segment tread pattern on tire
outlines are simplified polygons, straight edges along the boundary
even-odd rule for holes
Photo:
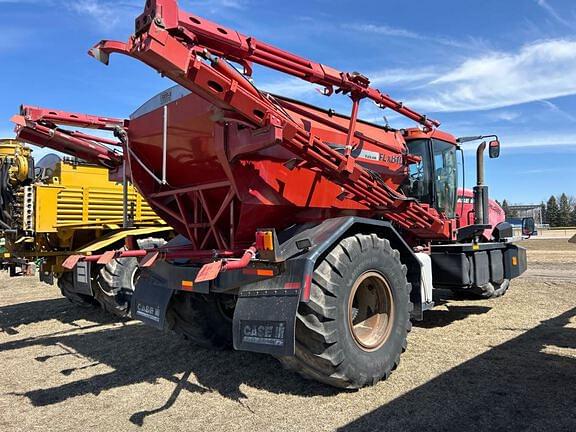
[[[135,258],[115,258],[109,263],[103,266],[100,270],[96,278],[96,282],[94,288],[95,297],[98,301],[103,309],[108,312],[120,317],[127,317],[131,313],[129,312],[130,302],[126,295],[127,291],[131,289],[132,273],[138,269],[138,260]],[[153,249],[163,246],[166,242],[163,238],[151,238],[137,239],[139,249]]]
[[[298,310],[296,324],[296,341],[295,356],[278,358],[286,368],[297,372],[306,378],[313,379],[335,387],[346,388],[358,388],[368,385],[373,385],[389,376],[390,372],[398,366],[401,352],[405,352],[407,345],[407,334],[411,331],[410,313],[413,308],[410,298],[411,284],[406,281],[407,267],[400,262],[400,252],[392,248],[388,240],[379,237],[375,234],[357,234],[343,240],[333,248],[315,270],[312,282],[310,299],[309,303],[302,303]],[[383,370],[371,376],[356,377],[349,369],[354,366],[345,358],[344,353],[339,344],[339,336],[336,324],[337,315],[336,298],[346,295],[338,281],[342,279],[342,269],[353,262],[353,255],[360,253],[370,253],[370,249],[378,249],[391,256],[403,273],[406,284],[397,294],[403,296],[408,305],[408,320],[399,324],[404,335],[401,345],[401,350],[394,354],[394,360],[389,370]]]
[[[191,293],[178,293],[172,300],[167,311],[166,322],[166,329],[172,331],[199,346],[211,349],[231,349],[233,344],[232,339],[232,322],[223,316],[217,304],[218,300],[218,294],[207,295],[203,295]]]
[[[67,298],[70,302],[77,306],[84,308],[90,309],[97,308],[99,305],[97,301],[92,297],[88,295],[80,294],[72,291],[73,289],[73,277],[74,277],[72,272],[65,272],[58,277],[57,284],[63,296]]]

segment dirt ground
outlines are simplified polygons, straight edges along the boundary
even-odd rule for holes
[[[528,240],[530,270],[521,278],[514,281],[506,297],[491,301],[456,301],[447,293],[440,293],[437,307],[410,333],[409,346],[392,378],[376,386],[353,392],[336,391],[284,371],[272,357],[240,352],[217,352],[196,348],[169,334],[164,334],[133,321],[119,322],[100,312],[79,309],[60,297],[57,289],[38,284],[31,279],[11,279],[0,275],[0,431],[36,431],[211,430],[385,431],[420,430],[464,431],[469,430],[576,430],[576,245],[563,240]]]

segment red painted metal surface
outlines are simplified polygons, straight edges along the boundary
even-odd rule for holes
[[[471,225],[474,223],[474,214],[473,191],[469,189],[458,189],[458,202],[456,207],[458,222],[460,227]],[[487,240],[491,240],[493,228],[500,223],[505,221],[506,217],[504,211],[501,207],[495,200],[489,199],[489,224],[493,227],[483,232],[483,237]]]
[[[122,146],[122,142],[106,138],[95,136],[81,132],[62,129],[60,125],[111,131],[117,128],[127,129],[127,120],[81,114],[28,106],[22,106],[19,115],[13,116],[11,120],[15,123],[16,139],[42,147],[47,147],[77,157],[86,161],[103,165],[110,168],[117,168],[123,164],[122,154],[110,149],[107,145]]]
[[[345,73],[302,58],[180,10],[175,0],[150,0],[136,22],[136,32],[127,43],[103,40],[90,51],[91,55],[107,64],[111,53],[122,53],[144,62],[189,90],[191,94],[173,101],[169,92],[162,96],[158,107],[131,119],[126,157],[129,162],[133,180],[158,213],[198,248],[232,249],[251,245],[257,227],[283,228],[291,224],[350,214],[388,219],[407,232],[407,237],[421,241],[453,238],[453,223],[435,210],[406,197],[398,189],[405,179],[410,158],[402,134],[357,120],[358,103],[366,98],[422,124],[426,133],[433,134],[438,124],[371,87],[367,78],[359,74]],[[227,64],[226,60],[238,62],[249,72],[254,62],[323,86],[327,94],[344,93],[353,99],[351,117],[336,115],[305,104],[260,92],[237,71]],[[438,131],[439,138],[455,144],[454,137]]]

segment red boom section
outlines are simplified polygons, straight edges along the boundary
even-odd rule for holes
[[[63,130],[57,125],[64,125],[85,128],[111,131],[117,128],[125,129],[128,125],[126,120],[82,114],[28,106],[21,106],[20,115],[13,116],[12,120],[16,125],[16,139],[42,147],[47,147],[79,158],[88,162],[99,164],[109,168],[115,168],[122,165],[122,154],[110,149],[105,145],[121,146],[122,142],[75,131]]]
[[[211,103],[221,111],[221,124],[239,125],[254,136],[260,131],[269,141],[246,146],[244,152],[254,152],[273,145],[280,145],[299,158],[309,167],[325,178],[341,187],[344,195],[396,223],[396,225],[422,239],[448,239],[452,237],[451,222],[431,208],[405,196],[387,185],[383,179],[359,164],[351,151],[362,141],[395,151],[404,167],[411,161],[405,147],[389,148],[384,141],[359,132],[357,122],[358,102],[365,97],[371,99],[384,107],[388,107],[430,128],[438,124],[411,110],[369,86],[369,80],[358,74],[342,73],[326,66],[314,63],[179,10],[176,1],[148,1],[145,11],[136,21],[137,33],[126,43],[103,40],[90,51],[91,55],[107,64],[110,52],[122,53],[142,61]],[[347,125],[337,124],[296,102],[278,100],[258,91],[238,72],[217,55],[240,63],[249,69],[252,61],[327,87],[330,94],[335,86],[338,92],[349,94],[353,101],[352,115]],[[310,120],[320,122],[327,127],[347,134],[345,151],[341,152],[310,131]],[[180,221],[191,227],[194,223],[186,220],[185,211],[181,211]],[[302,119],[296,120],[288,111],[298,114]],[[169,195],[171,190],[163,190],[160,194]],[[177,202],[179,194],[174,193]]]

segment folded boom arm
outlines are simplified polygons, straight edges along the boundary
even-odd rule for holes
[[[117,128],[127,128],[126,120],[53,110],[29,106],[22,106],[19,115],[13,116],[12,120],[16,125],[16,138],[21,141],[28,142],[41,147],[47,147],[66,154],[77,157],[88,162],[95,163],[110,168],[115,168],[122,165],[122,154],[110,149],[106,145],[119,146],[123,144],[119,141],[96,136],[77,131],[72,131],[60,128],[59,125],[72,126],[91,129],[113,131]]]

